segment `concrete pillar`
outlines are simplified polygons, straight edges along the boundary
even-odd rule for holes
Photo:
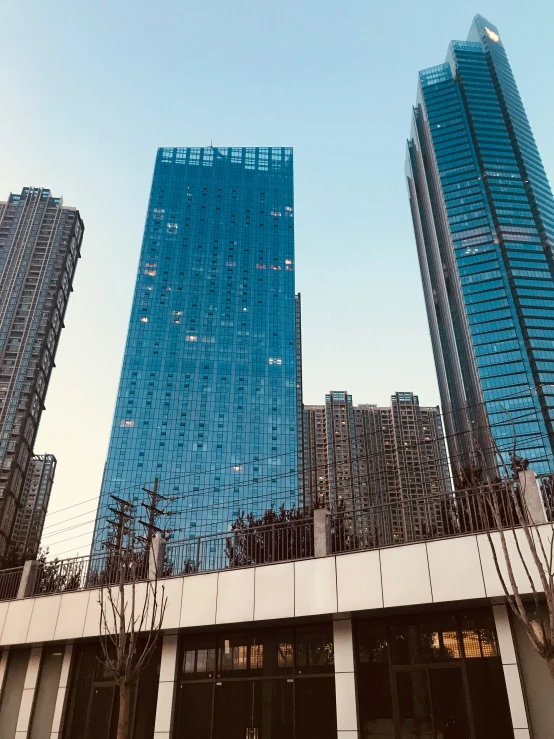
[[[523,686],[517,661],[515,642],[512,632],[508,609],[505,605],[494,605],[493,611],[505,681],[506,685],[515,739],[530,739],[529,721],[526,709]]]
[[[0,655],[0,702],[1,700],[4,681],[7,671],[8,654],[9,655],[8,649],[4,649]]]
[[[323,557],[331,554],[331,541],[330,518],[330,512],[326,509],[314,509],[314,557]]]
[[[22,575],[16,598],[20,599],[33,596],[39,568],[39,562],[33,560],[29,560],[24,563]]]
[[[154,739],[171,739],[171,722],[173,711],[173,702],[175,691],[176,672],[177,668],[178,638],[176,634],[163,636],[161,661],[154,733]]]
[[[520,488],[530,521],[529,522],[537,525],[547,523],[547,519],[540,489],[538,485],[536,476],[533,470],[529,469],[518,473]]]
[[[15,739],[26,739],[29,731],[31,715],[33,707],[40,667],[42,652],[42,647],[31,649],[19,711],[16,729]]]
[[[333,621],[334,656],[335,662],[335,682],[337,725],[337,739],[358,739],[359,731],[355,668],[355,657],[352,627],[352,620],[347,616]]]
[[[151,542],[149,553],[149,560],[148,564],[149,570],[149,579],[154,579],[161,576],[163,573],[163,567],[165,556],[166,541],[160,537],[154,537]]]
[[[65,647],[59,684],[57,694],[55,707],[50,739],[60,739],[62,728],[62,722],[67,696],[69,675],[70,671],[73,652],[73,645],[66,645]]]

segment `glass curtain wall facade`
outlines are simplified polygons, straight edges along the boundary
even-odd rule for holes
[[[33,448],[52,370],[83,237],[84,226],[77,210],[64,206],[61,198],[53,197],[49,189],[25,187],[20,194],[10,194],[8,202],[0,204],[0,559],[14,545],[13,532],[17,514],[22,505],[23,488],[33,453]]]
[[[496,448],[507,462],[517,436],[517,454],[528,458],[536,472],[553,471],[554,365],[554,201],[497,27],[476,15],[467,41],[452,41],[444,64],[421,71],[407,154],[407,182],[451,460],[455,471],[465,465],[476,441],[492,471],[497,467]]]
[[[291,148],[159,148],[156,161],[127,340],[94,537],[95,549],[103,543],[109,493],[140,502],[142,485],[160,479],[159,493],[174,499],[163,505],[173,516],[160,519],[158,526],[172,529],[174,539],[225,531],[240,511],[260,513],[271,506],[298,504],[297,374],[294,251],[293,156]]]

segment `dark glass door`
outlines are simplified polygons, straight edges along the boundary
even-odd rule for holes
[[[430,696],[429,684],[427,670],[416,670],[412,671],[402,671],[396,673],[396,684],[400,734],[401,739],[435,739]]]
[[[405,670],[396,670],[396,684],[400,739],[471,739],[468,717],[468,709],[463,681],[462,670],[457,667]]]
[[[329,678],[311,678],[297,679],[295,686],[295,708],[296,730],[295,739],[336,739],[337,733],[335,689],[334,676]]]
[[[201,683],[181,683],[178,689],[177,729],[176,734],[177,739],[211,739],[212,708],[213,682],[203,682]]]
[[[293,739],[293,682],[288,680],[276,680],[244,681],[224,681],[215,685],[215,698],[213,739]]]
[[[468,717],[468,710],[461,669],[457,668],[449,669],[435,669],[428,672],[430,686],[432,710],[437,738],[444,739],[471,739]]]
[[[507,697],[502,665],[498,657],[484,659],[466,659],[466,668],[476,739],[488,739],[493,736],[497,739],[513,739],[514,735],[510,715],[510,711]]]
[[[94,686],[93,689],[86,739],[115,739],[117,731],[117,706],[118,702],[116,692],[116,688],[113,684],[104,686]]]

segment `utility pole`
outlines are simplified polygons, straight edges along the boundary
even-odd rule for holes
[[[159,479],[155,477],[153,491],[145,487],[142,489],[148,495],[148,502],[142,502],[142,506],[148,511],[148,521],[139,520],[139,523],[145,527],[146,531],[146,536],[138,536],[137,539],[145,544],[147,552],[149,551],[152,540],[156,534],[164,535],[168,530],[159,528],[156,524],[160,516],[165,515],[172,515],[161,509],[157,505],[162,501],[172,501],[174,498],[168,498],[158,493]]]
[[[107,550],[111,550],[115,557],[107,556],[108,570],[112,569],[109,565],[110,561],[115,568],[116,573],[121,567],[125,567],[125,563],[123,562],[124,554],[133,550],[133,527],[131,523],[134,517],[133,514],[134,504],[118,497],[112,494],[110,497],[118,507],[113,507],[109,506],[108,509],[114,515],[115,519],[113,520],[108,519],[108,522],[113,528],[112,538],[107,540],[104,544]],[[110,579],[114,573],[106,573]],[[125,537],[127,537],[127,542],[125,546]]]

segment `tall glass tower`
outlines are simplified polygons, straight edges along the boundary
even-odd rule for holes
[[[225,530],[241,511],[260,513],[270,506],[298,503],[297,415],[298,411],[294,258],[293,156],[291,148],[164,148],[158,149],[116,406],[95,529],[94,548],[98,548],[104,540],[109,493],[138,502],[143,499],[142,486],[159,478],[159,493],[175,499],[163,506],[173,514],[170,520],[162,516],[158,526],[173,529],[173,538],[186,538]]]
[[[507,459],[517,437],[517,454],[528,457],[536,472],[554,471],[554,257],[554,200],[497,27],[478,15],[473,21],[467,41],[452,41],[444,64],[421,71],[407,154],[407,182],[447,435],[454,468],[464,464],[472,438],[488,456],[488,465],[496,465],[492,447],[497,446]]]

